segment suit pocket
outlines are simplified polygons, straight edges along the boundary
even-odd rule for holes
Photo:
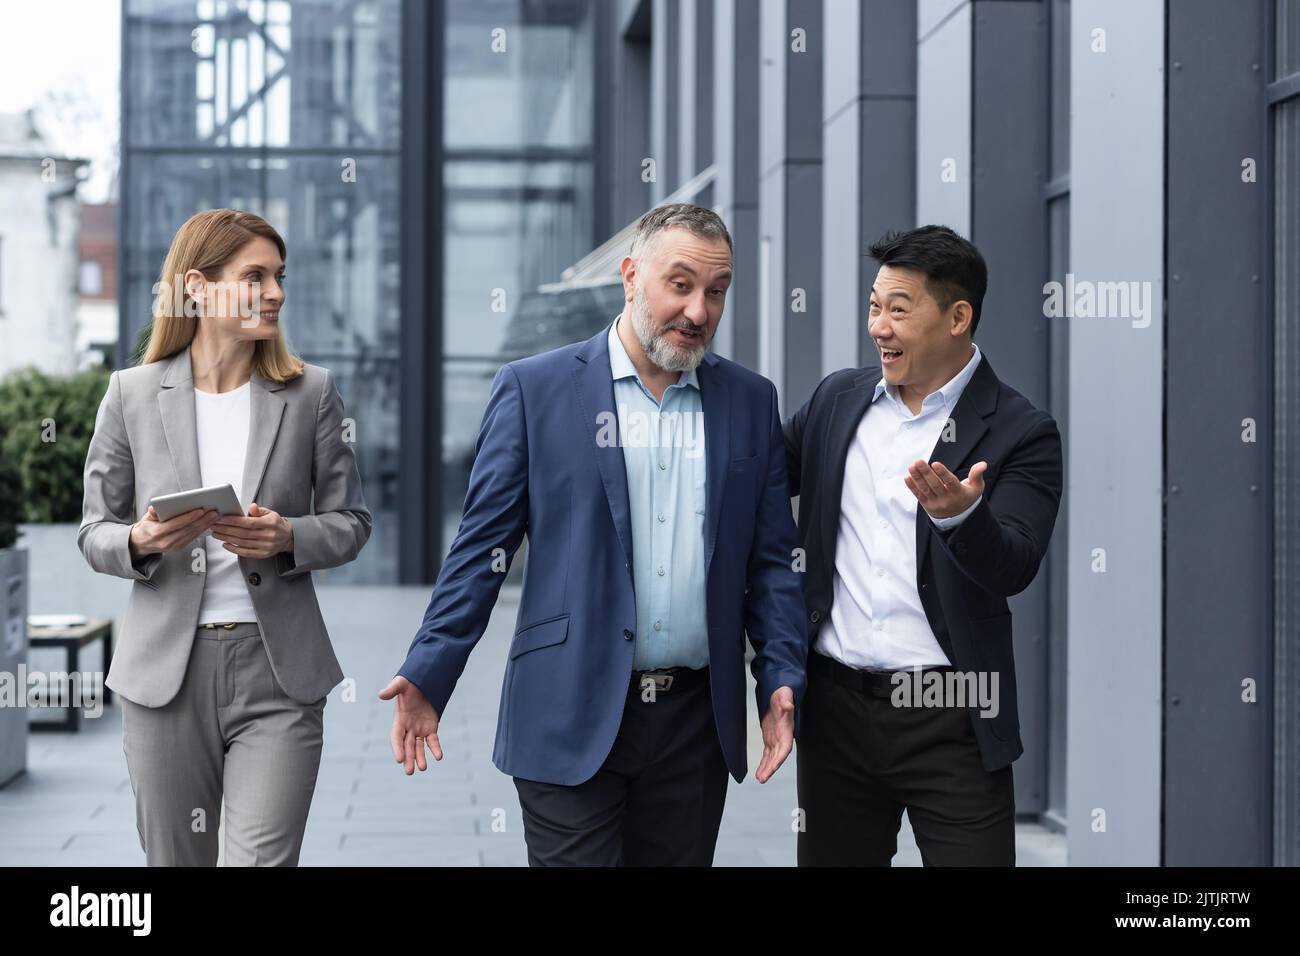
[[[560,644],[566,640],[569,621],[569,615],[566,614],[531,625],[516,632],[510,650],[510,660],[514,659],[525,653],[545,647]]]

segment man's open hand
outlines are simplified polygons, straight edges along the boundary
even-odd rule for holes
[[[422,771],[428,769],[424,751],[426,744],[436,760],[441,760],[443,755],[437,733],[439,716],[417,686],[401,676],[396,676],[378,695],[381,700],[396,700],[390,743],[397,763],[403,763],[406,775],[411,775],[416,767]]]

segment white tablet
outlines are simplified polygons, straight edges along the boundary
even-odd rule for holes
[[[226,515],[230,514],[243,515],[243,510],[230,482],[222,485],[157,496],[150,500],[150,504],[155,510],[159,518],[164,521],[197,508],[208,510],[216,510],[219,514]]]

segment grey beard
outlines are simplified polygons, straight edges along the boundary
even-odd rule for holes
[[[635,294],[632,312],[632,324],[634,332],[648,358],[657,366],[666,371],[686,372],[697,368],[704,356],[706,345],[695,350],[679,348],[666,341],[663,333],[657,333],[652,326],[648,307],[639,288]]]

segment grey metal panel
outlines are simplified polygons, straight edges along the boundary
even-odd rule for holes
[[[649,102],[651,95],[651,49],[648,41],[629,39],[619,43],[617,59],[612,68],[615,93],[614,141],[611,146],[614,159],[613,187],[614,191],[611,234],[637,218],[653,204],[653,186],[642,180],[642,162],[652,155]]]
[[[1043,316],[1041,287],[1048,272],[1046,208],[1043,198],[1048,143],[1046,74],[1047,22],[1042,3],[1017,0],[992,0],[974,3],[971,234],[989,267],[989,285],[976,338],[1001,379],[1042,409],[1048,405],[1049,338],[1047,321]],[[1020,721],[1025,750],[1015,765],[1016,813],[1038,815],[1046,808],[1048,731],[1049,727],[1047,571],[1044,567],[1028,590],[1011,599]]]
[[[775,382],[782,397],[782,408],[790,411],[820,378],[821,189],[820,182],[823,21],[821,0],[765,0],[760,4],[762,67],[759,90],[763,110],[760,115],[760,337],[759,370]],[[801,28],[806,36],[806,50],[793,52],[791,32]],[[795,290],[803,290],[806,312],[792,312]]]
[[[860,364],[878,357],[866,323],[867,302],[878,265],[865,256],[869,245],[888,231],[915,227],[917,150],[917,45],[907,41],[916,32],[917,9],[914,4],[901,4],[888,0],[872,0],[864,5],[862,75],[860,164],[862,201],[859,281],[858,360]]]
[[[714,160],[719,170],[714,191],[714,206],[727,223],[734,241],[733,280],[727,298],[726,310],[713,344],[716,351],[750,368],[758,368],[758,156],[759,98],[754,95],[759,83],[758,21],[750,16],[736,17],[736,0],[712,0],[714,8],[713,42],[714,46]]]
[[[786,291],[785,354],[785,390],[782,397],[782,407],[786,414],[792,413],[813,391],[822,378],[821,326],[824,307],[822,296],[822,169],[820,163],[799,162],[788,166],[785,201],[787,205],[785,258]],[[791,308],[790,289],[804,290],[806,311],[796,312]]]
[[[657,205],[680,184],[678,169],[676,115],[677,111],[678,67],[677,0],[653,0],[652,8],[651,57],[651,75],[649,97],[642,106],[649,105],[651,155],[655,161],[656,178],[651,187],[651,206]]]
[[[401,323],[400,391],[401,395],[399,488],[398,565],[400,583],[430,583],[436,579],[442,556],[442,463],[441,459],[443,342],[442,95],[445,1],[404,0],[402,11],[402,133],[401,142],[402,200]]]
[[[714,155],[713,131],[714,127],[714,98],[713,91],[714,75],[711,65],[711,54],[714,44],[714,0],[696,0],[696,21],[694,41],[697,66],[695,102],[695,129],[694,133],[696,164],[691,176],[713,163]]]
[[[859,254],[860,261],[857,325],[859,339],[856,344],[859,365],[878,361],[878,353],[869,333],[867,314],[870,291],[879,265],[866,254],[870,245],[889,231],[915,227],[916,195],[915,181],[916,159],[916,102],[914,96],[891,97],[865,99],[862,103],[860,128],[862,161],[860,167],[862,200]]]
[[[1167,211],[1168,331],[1166,337],[1166,522],[1164,863],[1168,865],[1267,865],[1272,863],[1270,709],[1271,696],[1271,555],[1262,547],[1272,521],[1266,491],[1271,478],[1271,344],[1266,287],[1260,269],[1269,252],[1264,225],[1267,200],[1266,110],[1262,106],[1267,36],[1265,0],[1227,6],[1210,0],[1182,0],[1169,6],[1168,153]],[[1241,166],[1245,157],[1255,158],[1263,174],[1255,184],[1242,183]],[[1257,683],[1258,703],[1242,702],[1242,681]],[[1243,419],[1255,420],[1258,441],[1242,442]]]
[[[1071,426],[1065,435],[1068,520],[1070,547],[1068,578],[1069,684],[1067,799],[1069,860],[1072,865],[1155,865],[1160,862],[1161,768],[1162,487],[1164,162],[1164,4],[1095,0],[1072,5],[1070,258],[1076,279],[1091,282],[1136,281],[1153,304],[1146,318],[1053,318],[1069,327],[1070,377],[1068,396]],[[1098,24],[1106,24],[1107,52],[1092,53],[1090,39]]]
[[[912,226],[915,207],[915,152],[916,8],[911,4],[825,0],[825,31],[823,163],[822,374],[862,363],[875,354],[867,329],[866,305],[877,265],[865,254],[871,243],[886,231]]]
[[[970,3],[965,3],[919,42],[917,54],[917,122],[916,221],[921,224],[934,223],[947,225],[966,237],[970,235],[971,130],[972,12]]]

